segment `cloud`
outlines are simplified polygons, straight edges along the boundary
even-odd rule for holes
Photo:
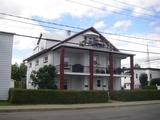
[[[119,49],[133,50],[138,51],[143,51],[147,52],[147,43],[149,47],[149,52],[157,52],[159,53],[159,51],[157,51],[160,47],[160,36],[159,34],[151,33],[147,35],[142,34],[138,34],[135,36],[140,37],[141,37],[149,39],[157,39],[157,43],[156,41],[151,41],[138,39],[132,38],[128,38],[121,36],[111,35],[107,35],[106,38]],[[134,59],[134,63],[140,64],[143,67],[148,67],[148,65],[146,61],[147,61],[147,53],[141,53],[137,52],[125,51],[121,50],[122,52],[135,54]],[[150,56],[150,60],[157,59],[155,58],[160,58],[160,54],[155,54],[150,53],[149,56]],[[151,67],[156,67],[160,67],[160,66],[158,66],[160,60],[156,60],[158,61],[150,62],[151,63]],[[129,67],[129,59],[125,59],[127,60],[123,60],[122,63],[123,66]],[[120,40],[124,40],[126,41],[140,43],[145,45],[141,45],[130,43],[120,41]],[[128,34],[128,35],[133,36],[132,34]]]
[[[106,27],[106,23],[105,25],[104,21],[100,21],[96,23],[93,25],[96,29],[101,29]]]
[[[132,24],[131,20],[119,20],[121,21],[117,21],[113,26],[114,30],[115,29],[127,30]]]

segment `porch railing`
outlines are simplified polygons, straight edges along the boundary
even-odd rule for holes
[[[75,65],[70,65],[64,66],[64,72],[68,72],[83,73],[89,73],[89,66],[84,66],[80,64],[73,64]],[[97,74],[109,74],[109,68],[107,67],[100,67],[94,66],[94,73]],[[114,74],[116,74],[120,75],[124,72],[123,69],[119,68],[115,68],[113,71]],[[60,65],[57,65],[56,68],[57,72],[61,71],[60,70]]]

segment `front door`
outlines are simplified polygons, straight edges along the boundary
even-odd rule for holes
[[[97,90],[102,90],[102,80],[98,79],[97,82]]]

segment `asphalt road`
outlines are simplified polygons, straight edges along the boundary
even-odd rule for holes
[[[0,120],[160,120],[160,104],[156,104],[152,105],[147,105],[122,107],[106,108],[90,109],[72,110],[65,110],[45,111],[19,112],[12,112],[0,113]]]

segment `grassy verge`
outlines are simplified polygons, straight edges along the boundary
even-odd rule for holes
[[[9,102],[4,100],[0,100],[0,106],[7,106],[12,104],[10,103]]]

